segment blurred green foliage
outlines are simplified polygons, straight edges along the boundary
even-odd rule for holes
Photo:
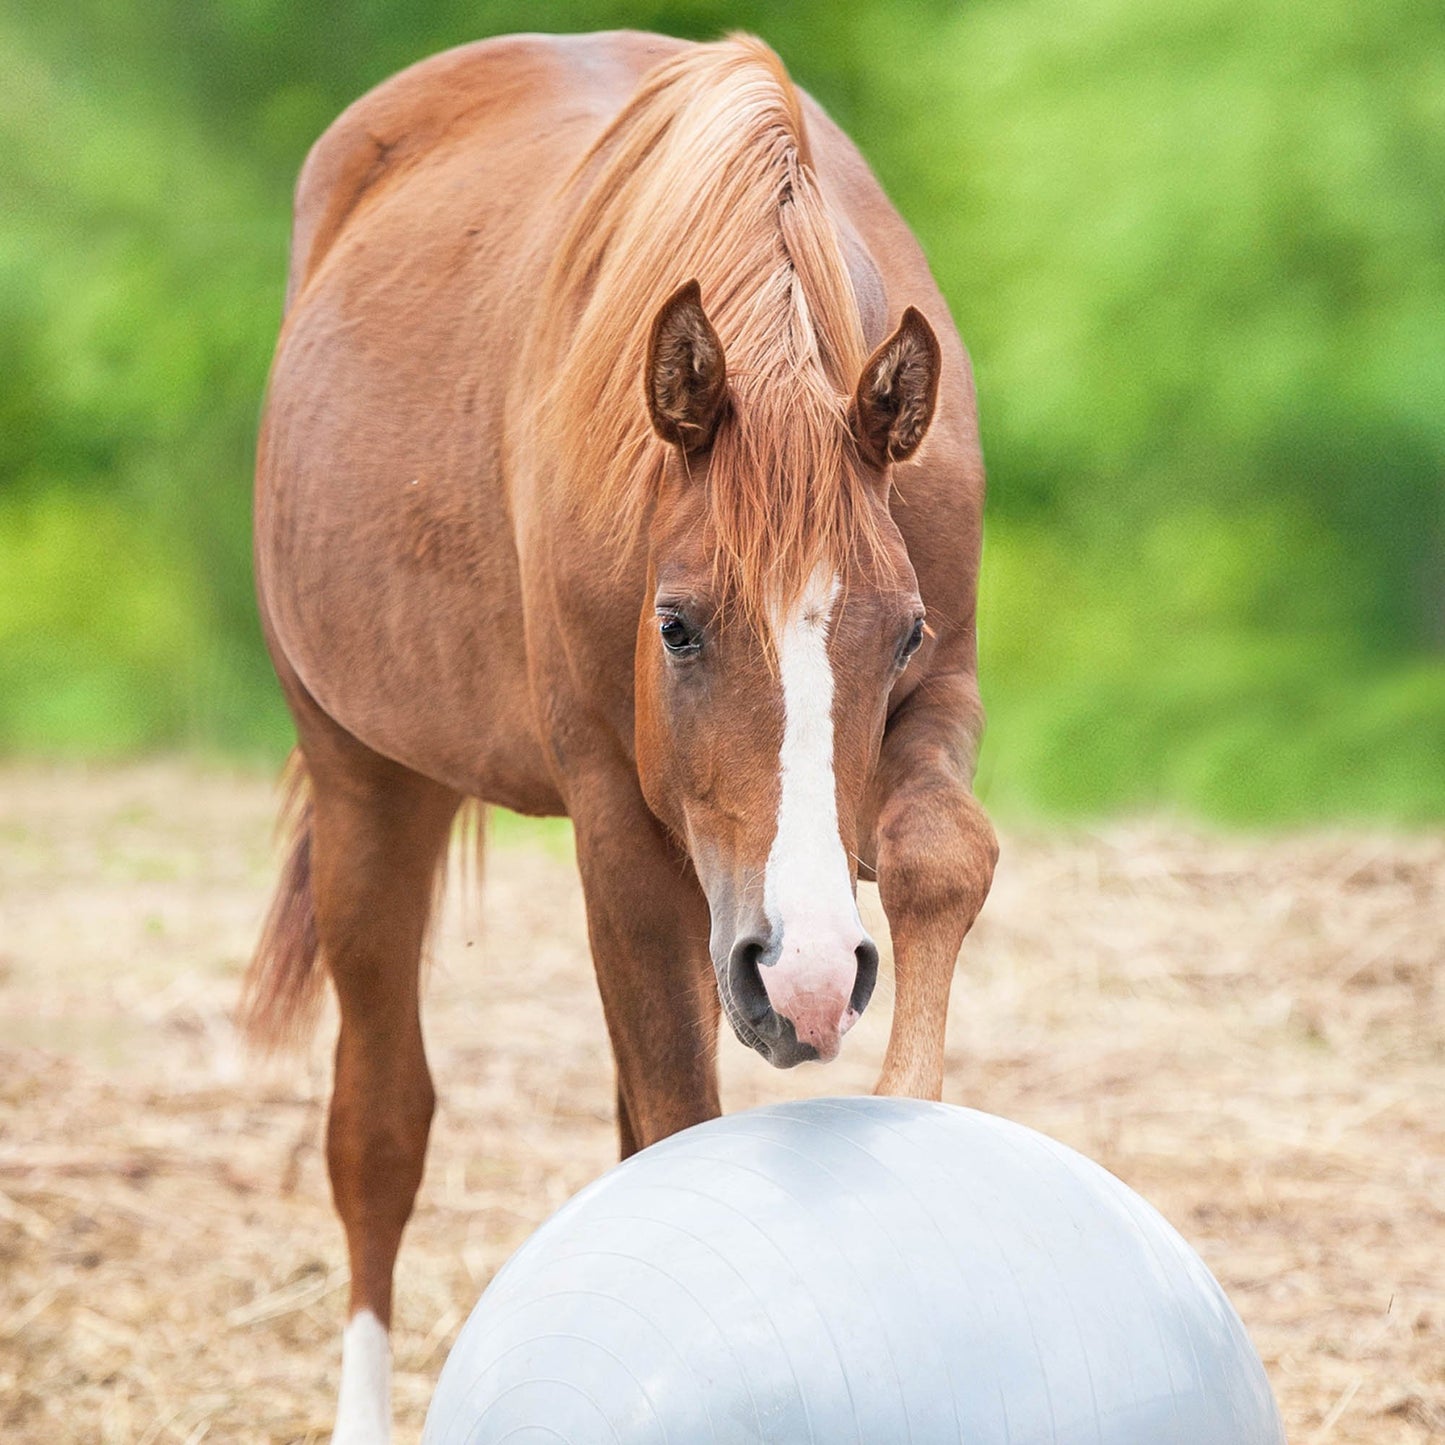
[[[178,745],[278,756],[290,735],[254,622],[248,565],[249,474],[255,422],[281,303],[291,182],[309,143],[351,98],[398,67],[444,46],[502,30],[635,26],[706,38],[739,27],[762,33],[857,140],[924,243],[975,358],[991,478],[982,614],[983,682],[992,721],[978,788],[998,810],[1077,814],[1164,806],[1239,821],[1445,818],[1445,9],[1398,0],[737,0],[733,3],[260,0],[72,0],[52,8],[2,0],[0,36],[0,749],[94,755]]]

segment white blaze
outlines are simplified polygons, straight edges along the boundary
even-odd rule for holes
[[[332,1445],[389,1445],[391,1438],[391,1414],[390,1391],[391,1362],[388,1332],[371,1310],[360,1310],[352,1317],[343,1333],[341,1383]]]
[[[832,716],[834,681],[828,646],[831,617],[840,589],[839,577],[816,573],[795,606],[772,620],[784,705],[784,729],[779,761],[780,793],[776,832],[766,865],[763,905],[775,939],[782,935],[782,955],[760,971],[773,1007],[792,1020],[800,1038],[817,1045],[825,1058],[836,1052],[838,1038],[853,1021],[848,1003],[856,973],[856,949],[866,938],[853,896],[850,873],[838,826]]]

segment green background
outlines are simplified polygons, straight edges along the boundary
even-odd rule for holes
[[[975,3],[498,3],[258,0],[72,0],[55,6],[0,2],[0,751],[105,757],[174,747],[278,759],[290,735],[257,633],[249,581],[249,481],[254,431],[283,288],[291,182],[308,145],[347,101],[397,68],[444,46],[503,30],[635,26],[706,38],[740,27],[762,34],[856,139],[925,246],[976,361],[990,488],[982,609],[983,685],[991,721],[978,790],[1005,817],[1166,809],[1238,822],[1445,818],[1445,7],[1400,0],[986,0]]]

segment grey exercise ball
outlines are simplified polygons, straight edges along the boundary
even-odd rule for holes
[[[1284,1432],[1261,1363],[1228,1299],[1200,1259],[1152,1207],[1102,1168],[1048,1137],[997,1117],[953,1106],[879,1098],[841,1098],[769,1107],[710,1121],[644,1150],[580,1192],[526,1242],[483,1294],[448,1357],[426,1420],[425,1445],[745,1445],[944,1445],[1284,1445]]]

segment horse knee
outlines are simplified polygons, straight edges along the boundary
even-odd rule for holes
[[[996,832],[982,807],[968,790],[953,782],[916,788],[892,800],[879,822],[877,874],[881,899],[891,918],[896,912],[913,917],[965,915],[970,925],[989,893],[999,851]]]

